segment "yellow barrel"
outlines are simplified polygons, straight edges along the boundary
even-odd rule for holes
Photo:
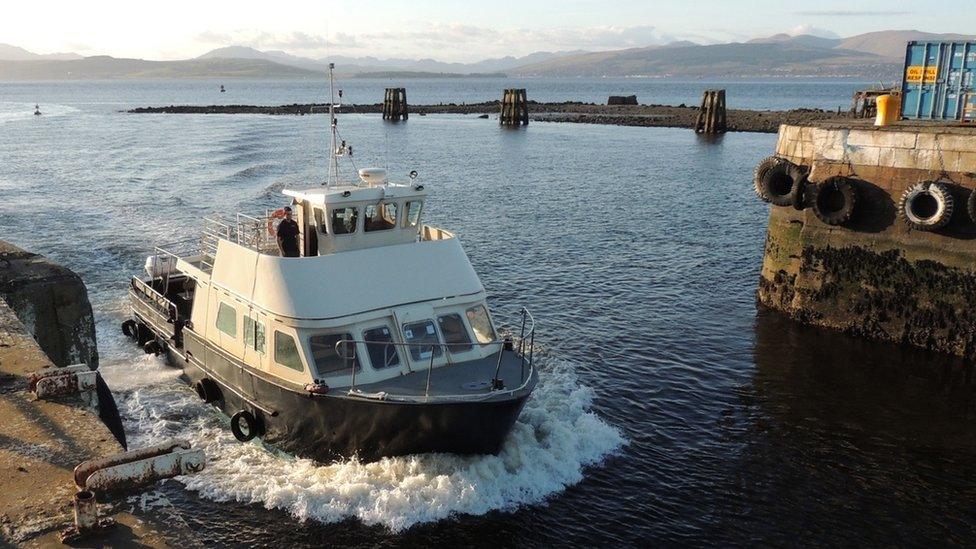
[[[876,101],[877,113],[875,122],[875,126],[885,126],[893,123],[898,120],[900,113],[900,94],[887,94],[876,97]]]

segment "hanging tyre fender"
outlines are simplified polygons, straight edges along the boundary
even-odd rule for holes
[[[262,435],[264,431],[262,421],[250,412],[245,410],[242,410],[235,413],[231,418],[231,429],[236,439],[242,442],[247,442],[258,436]]]
[[[211,378],[202,378],[194,384],[194,389],[199,397],[206,403],[210,404],[222,400],[222,394],[218,385]]]
[[[802,206],[802,193],[806,178],[805,170],[799,166],[782,158],[774,157],[768,157],[757,165],[754,181],[754,188],[758,196],[763,200],[779,206]]]
[[[898,206],[899,217],[912,229],[924,231],[932,231],[943,227],[950,221],[954,208],[953,198],[948,188],[944,183],[937,181],[925,181],[911,186],[903,193]]]
[[[814,186],[811,201],[814,214],[825,224],[833,226],[841,225],[850,220],[854,213],[857,201],[857,192],[854,180],[836,175]]]
[[[143,349],[146,354],[151,354],[155,356],[159,356],[163,350],[163,347],[154,339],[147,342],[143,345]]]
[[[125,321],[121,325],[121,330],[124,335],[130,338],[136,338],[138,334],[138,325],[134,320],[130,319]]]

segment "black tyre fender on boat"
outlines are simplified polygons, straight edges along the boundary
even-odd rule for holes
[[[842,224],[850,220],[855,210],[857,199],[857,194],[854,180],[840,176],[835,176],[824,181],[815,186],[811,200],[814,213],[823,223],[834,226]]]
[[[199,397],[206,403],[210,404],[222,400],[222,394],[218,385],[211,378],[202,378],[194,384],[194,389]]]
[[[154,339],[155,337],[151,330],[143,323],[139,322],[136,327],[136,341],[140,347],[144,347],[146,343]]]
[[[143,349],[146,354],[152,354],[156,356],[160,355],[163,349],[161,345],[154,339],[148,341],[143,345]]]
[[[130,338],[136,338],[138,334],[138,325],[134,320],[130,319],[125,321],[121,325],[121,330],[124,335]]]
[[[231,418],[231,429],[236,439],[242,442],[247,442],[258,436],[263,435],[263,425],[259,419],[253,414],[245,410],[242,410],[235,413]]]
[[[763,200],[778,206],[791,206],[802,207],[802,194],[806,179],[806,174],[803,168],[784,159],[776,157],[768,157],[757,166],[754,181],[754,187],[757,195]]]
[[[910,228],[923,231],[932,231],[945,226],[950,221],[954,208],[953,198],[948,188],[944,183],[937,181],[925,181],[914,185],[905,190],[898,205],[898,214]]]

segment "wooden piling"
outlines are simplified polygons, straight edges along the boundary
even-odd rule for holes
[[[726,106],[726,102],[725,89],[721,90],[707,90],[703,92],[701,105],[696,120],[694,129],[696,133],[711,135],[725,133],[727,129]]]
[[[529,125],[526,89],[505,89],[503,93],[503,98],[501,103],[500,124],[504,126],[510,126]]]
[[[405,88],[386,88],[383,106],[383,120],[408,120],[408,111]]]

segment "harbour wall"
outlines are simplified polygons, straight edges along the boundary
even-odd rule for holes
[[[73,498],[76,491],[72,471],[82,461],[114,455],[125,450],[124,433],[112,395],[99,379],[96,406],[79,394],[39,400],[30,389],[28,375],[46,368],[86,362],[93,370],[97,365],[97,351],[92,311],[84,284],[75,273],[38,255],[0,241],[0,487],[0,546],[16,545],[46,547],[60,545],[59,532],[73,522]],[[164,504],[150,514],[130,512],[120,507],[117,501],[100,501],[99,514],[115,521],[118,526],[85,537],[83,545],[164,547],[192,540],[190,533],[167,522],[178,512]]]
[[[853,180],[857,198],[852,218],[839,225],[829,225],[816,216],[807,197],[794,206],[771,206],[757,297],[759,305],[778,310],[804,323],[839,330],[858,336],[907,344],[970,358],[976,350],[976,223],[967,212],[966,203],[976,185],[976,133],[973,129],[902,124],[881,128],[844,124],[824,124],[780,127],[776,155],[808,170],[804,197],[812,186],[838,175]],[[898,214],[898,205],[905,190],[919,182],[942,180],[952,197],[953,211],[947,224],[935,230],[917,230],[909,227]]]
[[[93,314],[84,283],[77,274],[37,254],[26,251],[6,242],[0,241],[0,296],[10,307],[43,351],[56,366],[64,366],[83,363],[94,369],[98,367],[98,357]]]

